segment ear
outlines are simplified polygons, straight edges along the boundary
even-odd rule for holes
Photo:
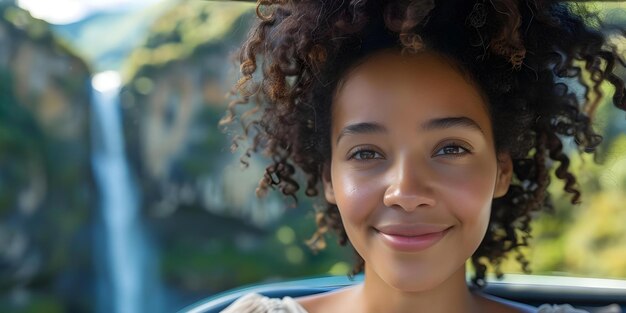
[[[326,201],[332,204],[336,205],[336,201],[333,187],[331,177],[330,164],[326,163],[325,163],[322,168],[322,180],[324,189],[324,193]]]
[[[513,171],[513,167],[512,160],[509,153],[505,152],[497,155],[498,167],[497,171],[496,182],[494,192],[494,198],[498,198],[504,196],[507,192],[509,188],[511,182]]]

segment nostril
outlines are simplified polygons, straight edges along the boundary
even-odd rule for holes
[[[431,197],[424,195],[416,193],[400,193],[397,192],[393,193],[389,193],[384,195],[383,203],[388,207],[397,207],[401,208],[406,211],[412,211],[419,208],[426,208],[431,207],[435,205],[435,200]]]

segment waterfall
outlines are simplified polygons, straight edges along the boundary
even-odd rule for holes
[[[96,221],[95,250],[98,281],[98,312],[127,313],[156,312],[163,307],[156,304],[160,299],[156,269],[145,231],[142,227],[138,191],[134,185],[125,153],[119,101],[120,79],[118,72],[106,71],[95,75],[92,80],[93,103],[92,112],[92,127],[93,141],[92,166],[100,197],[98,220]]]

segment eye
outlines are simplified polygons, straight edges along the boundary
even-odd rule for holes
[[[353,159],[361,161],[365,160],[376,159],[381,159],[383,158],[381,154],[373,150],[372,150],[365,148],[361,148],[363,149],[359,149],[350,155],[349,159]]]
[[[470,153],[469,149],[466,148],[460,145],[455,143],[451,143],[443,147],[439,150],[437,151],[442,151],[445,153],[438,153],[434,155],[442,155],[446,156],[459,157],[464,155]]]

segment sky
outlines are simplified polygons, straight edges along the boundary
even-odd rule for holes
[[[161,1],[162,0],[52,0],[18,0],[17,3],[20,7],[29,11],[33,17],[45,20],[52,24],[66,24],[78,21],[94,13],[101,11],[112,11],[125,10],[147,5]]]

